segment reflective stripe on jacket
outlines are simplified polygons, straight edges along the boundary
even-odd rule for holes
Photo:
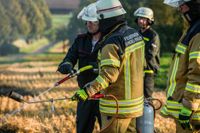
[[[101,91],[105,94],[111,94],[115,96],[118,100],[119,106],[119,118],[134,117],[142,116],[143,112],[143,73],[144,51],[144,43],[139,33],[135,30],[125,25],[122,25],[117,28],[115,27],[110,36],[103,41],[103,47],[99,54],[100,64],[99,64],[101,68],[99,76],[91,84],[87,89],[87,93],[91,96],[97,92]],[[100,112],[109,115],[115,115],[116,111],[116,104],[114,100],[109,98],[100,99]],[[118,51],[123,51],[120,55]]]
[[[173,58],[172,64],[170,68],[168,81],[167,86],[167,101],[166,105],[162,108],[161,113],[164,115],[169,115],[177,119],[180,112],[181,107],[184,106],[194,111],[193,115],[192,116],[192,122],[199,125],[200,123],[200,20],[197,24],[196,22],[196,27],[192,28],[194,25],[190,27],[186,34],[183,35],[180,40],[176,48],[176,53]],[[190,30],[193,29],[192,31]]]

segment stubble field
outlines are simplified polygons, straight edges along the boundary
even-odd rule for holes
[[[25,105],[24,109],[18,113],[13,115],[9,115],[13,112],[13,110],[19,109],[22,104],[13,100],[7,96],[10,91],[14,91],[22,95],[25,100],[29,100],[36,96],[42,92],[53,86],[55,82],[63,78],[65,76],[56,72],[57,67],[58,63],[51,61],[39,62],[40,61],[26,62],[22,63],[6,64],[0,65],[0,118],[5,121],[0,123],[0,133],[13,133],[43,133],[72,133],[76,132],[75,126],[76,112],[76,102],[68,100],[54,102],[53,105],[55,108],[54,113],[52,110],[52,103],[41,103]],[[68,97],[72,96],[77,88],[76,77],[65,82],[58,87],[56,87],[49,92],[44,95],[40,96],[37,100],[41,100],[55,98],[61,98],[65,96]],[[175,133],[175,125],[172,119],[164,118],[159,115],[159,111],[157,111],[155,121],[155,131],[158,133]],[[155,98],[158,98],[164,102],[165,100],[165,96],[164,91],[157,91],[153,94]],[[99,131],[99,128],[96,123],[95,129],[95,133]]]

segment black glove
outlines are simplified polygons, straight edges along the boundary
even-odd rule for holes
[[[58,68],[58,71],[63,74],[67,74],[72,73],[74,72],[72,68],[73,68],[71,64],[67,62],[68,63],[61,63]]]

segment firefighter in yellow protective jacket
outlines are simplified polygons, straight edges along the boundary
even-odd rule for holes
[[[99,63],[100,71],[98,77],[92,82],[83,88],[77,91],[74,96],[76,98],[84,101],[95,94],[100,91],[106,95],[110,94],[114,95],[118,99],[119,109],[118,117],[113,121],[112,125],[102,132],[115,133],[123,133],[127,132],[136,133],[136,117],[143,115],[143,104],[144,100],[143,91],[143,73],[144,51],[144,43],[141,35],[134,29],[127,26],[125,19],[125,11],[122,6],[119,0],[98,0],[97,3],[97,11],[99,18],[100,32],[104,35],[100,42],[101,49],[99,52]],[[102,129],[107,127],[108,123],[113,120],[113,118],[116,113],[117,106],[115,102],[112,98],[105,98],[100,99],[100,109],[102,121]]]
[[[176,52],[173,58],[173,61],[171,65],[169,73],[169,77],[167,87],[167,101],[165,105],[161,110],[161,114],[165,116],[172,116],[176,121],[176,132],[181,133],[200,132],[200,0],[165,0],[164,3],[171,6],[179,8],[179,10],[183,15],[186,21],[188,22],[189,26],[186,32],[182,36],[177,45],[175,51]]]

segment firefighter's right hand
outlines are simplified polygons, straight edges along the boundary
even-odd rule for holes
[[[71,64],[69,63],[63,63],[59,65],[58,70],[60,73],[65,74],[73,73],[73,69],[71,68],[73,68]]]

